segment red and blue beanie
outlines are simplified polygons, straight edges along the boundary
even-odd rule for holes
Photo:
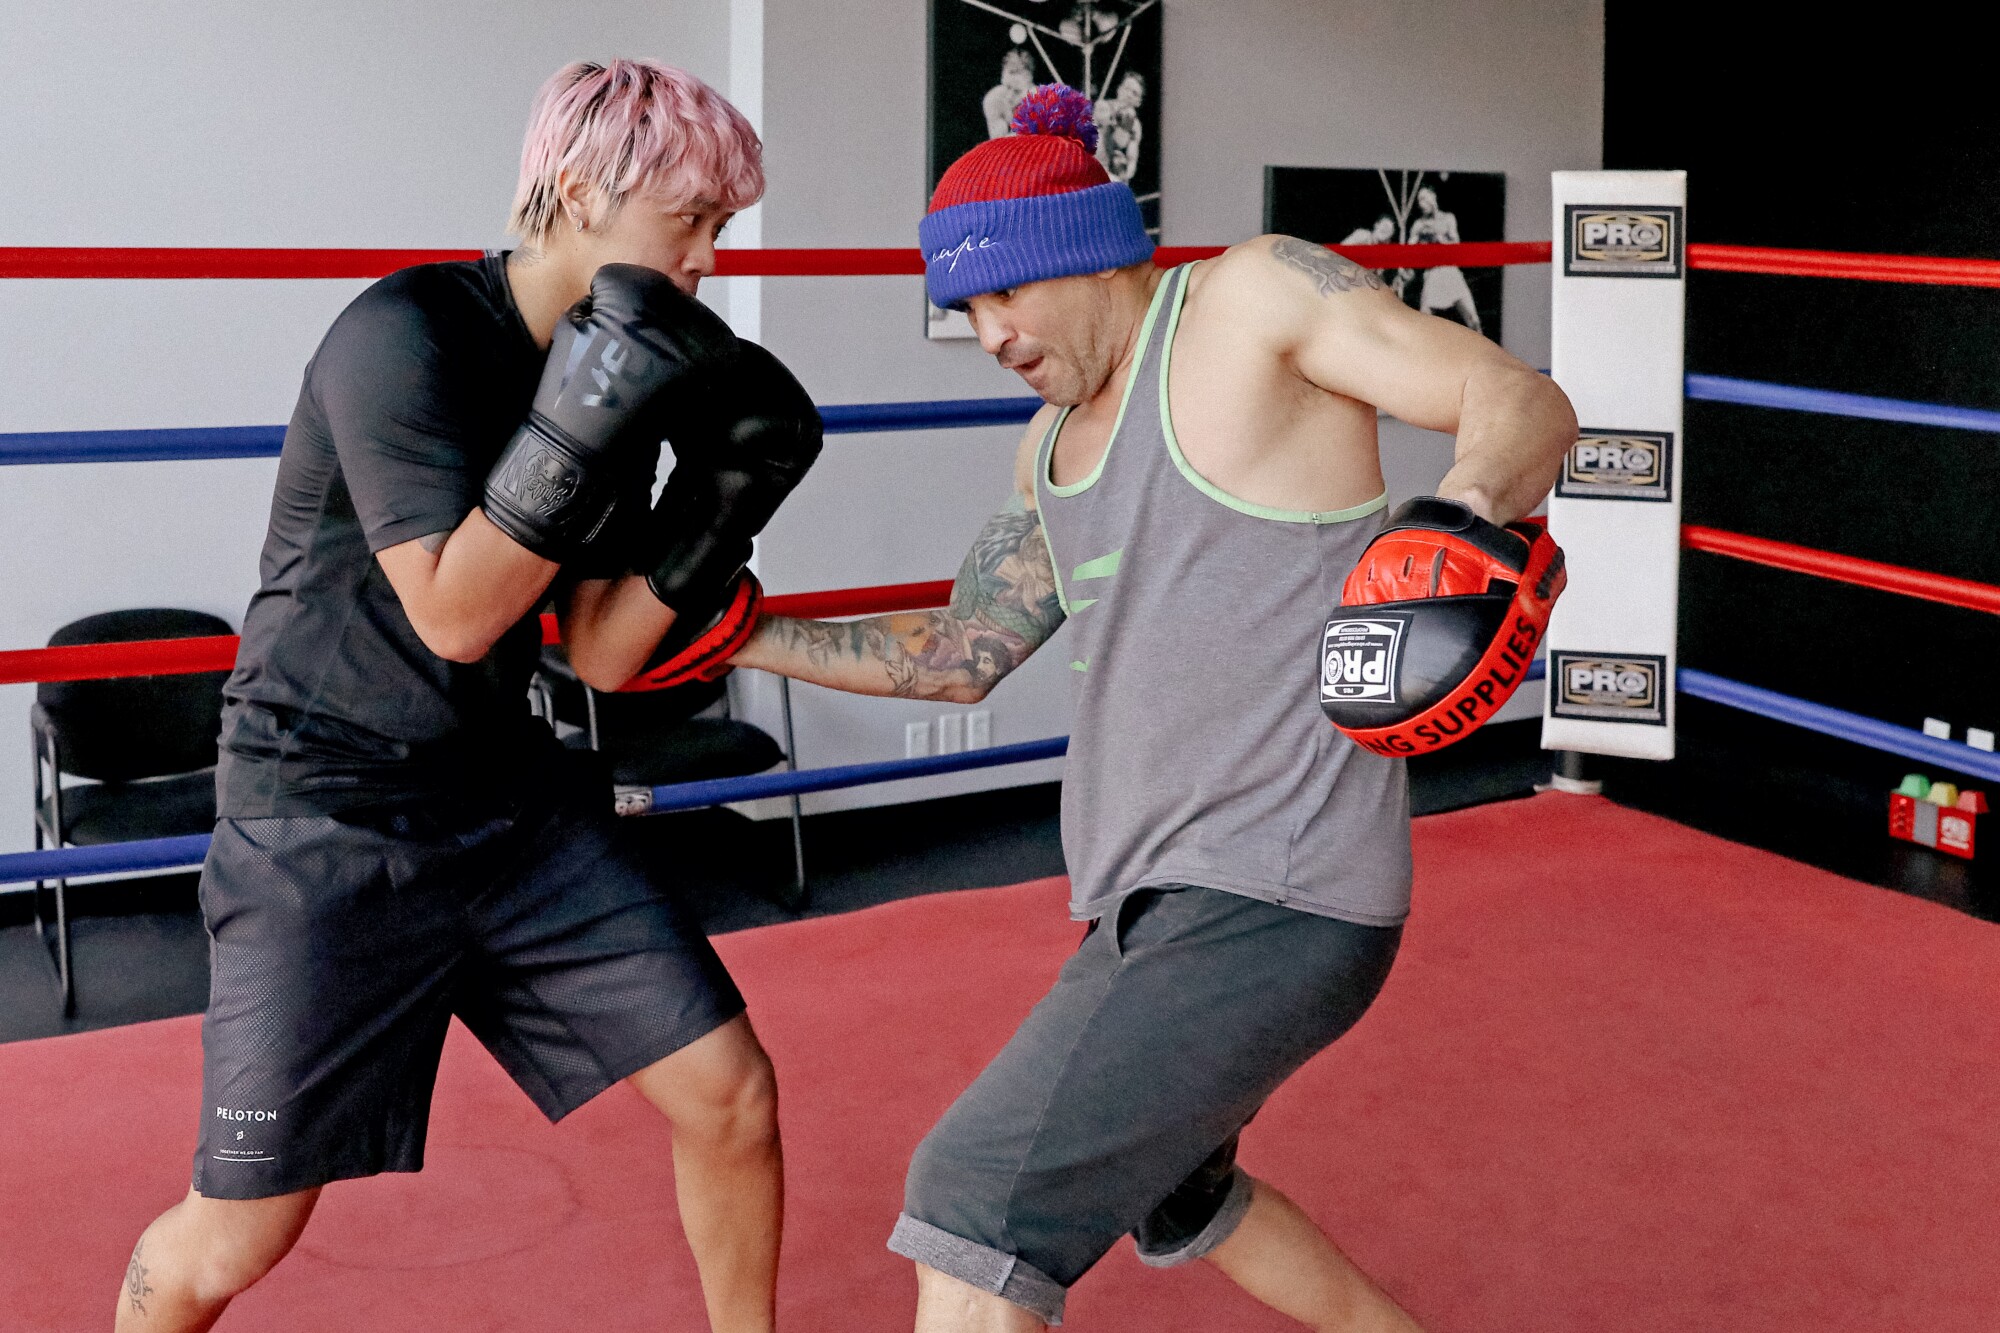
[[[1091,103],[1084,94],[1060,83],[1036,86],[1014,110],[1008,136],[984,141],[960,157],[942,176],[919,230],[930,300],[939,307],[960,307],[972,296],[1042,280],[1124,267],[1151,259],[1154,250],[1135,197],[1127,184],[1113,181],[1094,154],[1098,138]]]

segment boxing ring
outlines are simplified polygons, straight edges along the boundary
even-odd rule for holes
[[[1534,1328],[1562,1333],[1714,1326],[1722,1311],[1754,1333],[1812,1327],[1847,1332],[1894,1323],[1913,1266],[1979,1236],[1999,1176],[1981,1107],[2000,1104],[1990,1054],[1990,984],[2000,945],[1952,914],[1618,807],[1554,795],[1418,821],[1419,901],[1394,985],[1364,1024],[1296,1077],[1263,1112],[1249,1163],[1336,1217],[1343,1242],[1440,1327]],[[786,1077],[790,1203],[785,1308],[808,1326],[857,1333],[907,1302],[907,1268],[882,1252],[872,1213],[857,1235],[853,1201],[891,1199],[912,1145],[1040,991],[1074,940],[1056,881],[911,899],[884,908],[723,936],[717,947],[758,1005],[759,1031]],[[650,1111],[605,1096],[553,1134],[457,1030],[440,1072],[434,1160],[414,1183],[387,1177],[331,1191],[297,1256],[243,1301],[248,1326],[349,1327],[362,1307],[385,1327],[567,1326],[580,1315],[568,1277],[589,1273],[593,1299],[699,1327],[687,1259],[605,1264],[636,1236],[678,1235]],[[198,1103],[198,1018],[0,1047],[13,1138],[0,1163],[25,1198],[63,1198],[65,1208],[0,1218],[0,1242],[24,1259],[20,1281],[0,1277],[0,1309],[36,1328],[74,1327],[185,1147],[182,1123],[157,1107]],[[364,277],[465,252],[0,250],[0,275],[19,277]],[[1201,1267],[1145,1274],[1122,1246],[1076,1296],[1079,1326],[1276,1330],[1277,1321],[1221,1304]],[[2000,587],[1707,527],[1680,525],[1681,549],[1999,615]],[[1679,692],[1966,774],[2000,781],[1995,755],[1755,685],[1681,667]],[[0,435],[0,466],[275,457],[282,427]],[[994,749],[654,788],[654,813],[1048,758],[1067,744],[1052,737]],[[227,670],[238,641],[219,637],[0,651],[0,684]],[[2000,287],[2000,264],[1689,245],[1691,269]],[[1689,374],[1686,398],[2000,433],[2000,413]],[[169,869],[201,861],[200,836],[0,855],[0,884]],[[1023,422],[1038,399],[827,405],[829,435]],[[918,273],[916,251],[722,251],[720,276]],[[833,618],[940,607],[949,581],[774,594],[772,613]],[[1938,1328],[1983,1328],[1998,1273],[1971,1262],[1924,1273],[1919,1293]],[[1341,248],[1369,266],[1551,262],[1542,244]],[[1616,880],[1593,855],[1550,856],[1553,847],[1619,848]],[[827,985],[833,966],[871,982]],[[1167,249],[1162,263],[1216,253]]]
[[[478,251],[74,248],[0,248],[0,278],[132,279],[306,279],[378,277],[411,264],[476,258]],[[1674,674],[1679,693],[2000,783],[2000,755],[1685,666]],[[1066,738],[1052,737],[984,750],[656,787],[644,813],[660,813],[1053,758],[1065,752]],[[0,466],[276,457],[282,444],[283,426],[0,434]],[[2000,587],[1707,527],[1682,525],[1682,548],[1998,615]],[[2000,288],[2000,261],[1820,252],[1691,243],[1686,248],[1688,269],[1805,277]],[[0,685],[225,670],[234,664],[236,638],[218,637],[0,651]],[[1703,374],[1685,376],[1687,398],[1785,411],[1894,421],[2000,434],[2000,411],[1890,399]],[[198,864],[207,850],[205,835],[0,854],[0,885],[147,871]],[[828,435],[1021,423],[1030,418],[1041,400],[1023,397],[827,405],[821,409]],[[716,276],[881,276],[922,274],[921,256],[915,249],[719,250]],[[948,602],[950,581],[771,596],[766,605],[771,614],[831,618],[930,609]],[[1546,241],[1335,247],[1366,267],[1488,266],[1550,263],[1553,248]],[[1162,247],[1156,262],[1168,265],[1219,254],[1222,247]],[[545,641],[555,641],[553,617],[545,617]]]

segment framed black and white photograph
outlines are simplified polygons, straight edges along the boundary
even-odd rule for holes
[[[1005,135],[1016,104],[1035,85],[1061,81],[1086,93],[1095,103],[1099,158],[1112,178],[1129,184],[1138,198],[1148,232],[1158,239],[1160,223],[1160,82],[1163,24],[1163,0],[930,0],[929,183],[932,190],[951,163],[981,141]],[[972,338],[965,316],[927,305],[927,337]]]
[[[1268,231],[1292,235],[1324,245],[1455,243],[1504,240],[1505,173],[1489,172],[1266,166],[1264,227]],[[1501,269],[1444,266],[1422,269],[1387,269],[1379,274],[1412,308],[1459,322],[1499,342],[1501,335]]]

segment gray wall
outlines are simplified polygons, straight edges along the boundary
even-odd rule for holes
[[[559,62],[584,55],[651,54],[688,68],[740,99],[767,138],[771,195],[732,229],[738,245],[907,246],[925,202],[925,0],[575,0],[565,5],[367,0],[279,7],[238,0],[135,0],[109,8],[30,1],[10,7],[0,62],[0,175],[11,187],[0,245],[467,246],[499,244],[530,95]],[[1259,229],[1262,165],[1399,165],[1509,171],[1511,238],[1547,236],[1546,172],[1597,165],[1602,50],[1600,0],[1437,3],[1167,0],[1164,223],[1170,244],[1234,242]],[[6,282],[0,293],[0,431],[273,423],[288,417],[305,359],[360,282]],[[252,589],[274,464],[245,462],[6,468],[0,478],[0,647],[32,646],[76,616],[121,606],[183,604],[238,621]],[[840,437],[764,542],[759,565],[774,592],[949,577],[974,531],[1007,494],[1012,429]],[[919,278],[736,280],[715,284],[711,299],[790,362],[822,402],[1020,394],[971,344],[924,341]],[[906,723],[947,709],[800,689],[800,758],[813,765],[901,756]],[[991,700],[996,744],[1066,731],[1067,687],[1054,649],[1003,685]],[[1449,441],[1385,422],[1385,461],[1397,495],[1427,488],[1448,460]],[[1546,278],[1540,270],[1509,271],[1508,342],[1524,359],[1546,364]],[[28,845],[26,766],[0,761],[0,851]],[[932,780],[922,794],[1042,779],[1057,770],[1045,764]],[[24,734],[31,686],[0,687],[0,739]],[[767,679],[739,679],[745,708],[775,728],[776,690]],[[909,797],[906,784],[812,798],[817,808]]]
[[[501,243],[532,92],[565,60],[631,53],[658,55],[725,86],[730,38],[728,0],[572,0],[560,6],[463,0],[343,0],[321,5],[276,5],[238,0],[133,0],[106,7],[39,0],[8,5],[0,53],[0,179],[8,182],[0,245],[476,247]],[[286,421],[306,362],[329,322],[364,282],[0,282],[0,431],[238,425]],[[0,468],[0,648],[40,645],[59,624],[99,610],[146,605],[193,606],[238,624],[254,585],[275,466],[271,461]],[[30,800],[24,741],[33,686],[0,686],[0,851],[28,847]]]

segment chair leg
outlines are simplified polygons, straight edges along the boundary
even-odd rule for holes
[[[66,899],[66,879],[36,881],[33,888],[35,929],[38,941],[53,966],[58,989],[60,1012],[67,1018],[74,1010],[74,981],[72,967],[72,949]],[[54,914],[52,921],[44,917],[44,896],[53,884]],[[54,926],[54,938],[50,939],[50,925]]]
[[[45,800],[43,765],[43,751],[40,735],[31,733],[31,780],[33,807],[32,830],[33,848],[39,852],[45,845]],[[43,916],[44,895],[47,881],[35,880],[33,886],[33,914],[38,943],[46,945],[46,927]]]
[[[809,903],[809,890],[803,844],[801,798],[795,792],[790,798],[790,817],[794,862],[794,881],[788,892],[781,895],[779,904],[794,912],[803,911]],[[786,765],[789,772],[797,772],[796,750],[792,703],[789,677],[779,676]]]
[[[35,881],[33,891],[34,919],[38,942],[48,952],[55,969],[61,1015],[67,1017],[74,1012],[74,987],[71,940],[67,914],[66,879],[54,879],[55,939],[50,943],[43,913],[44,894],[50,881]],[[33,741],[34,848],[63,847],[60,762],[52,736],[46,757],[51,767],[47,785],[44,779],[44,752],[37,736]]]
[[[60,1011],[65,1018],[74,1012],[75,990],[74,986],[72,944],[66,906],[66,880],[58,878],[55,882],[56,934],[55,953],[60,999]]]

